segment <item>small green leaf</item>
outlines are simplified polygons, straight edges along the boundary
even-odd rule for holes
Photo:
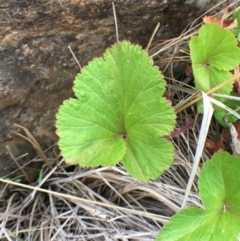
[[[8,178],[3,178],[6,180],[18,183],[21,183],[22,180],[19,178],[14,179]]]
[[[226,118],[228,123],[233,123],[237,121],[238,119],[235,115],[231,114],[226,110],[222,108],[218,108],[214,113],[215,118],[216,118],[221,125],[226,128],[227,127],[228,127],[227,123],[223,120],[224,116]],[[225,105],[231,109],[235,111],[239,114],[240,114],[239,105],[239,101],[237,100],[226,99],[224,102]],[[237,96],[237,93],[233,92],[231,92],[231,96]]]
[[[239,26],[240,28],[240,10],[239,9],[235,12],[234,13],[232,16],[232,17],[237,19],[238,25],[238,26],[234,31],[235,35],[238,37],[238,42],[239,40],[240,30]]]
[[[154,179],[170,166],[173,160],[173,148],[172,144],[161,136],[169,134],[173,129],[175,122],[175,114],[173,109],[162,96],[165,90],[165,82],[157,67],[153,66],[153,61],[138,45],[131,45],[128,41],[124,41],[115,45],[106,51],[103,58],[96,58],[87,66],[83,68],[82,73],[76,77],[75,84],[73,89],[77,98],[68,100],[61,106],[57,116],[57,133],[60,137],[59,144],[62,154],[69,163],[78,163],[83,166],[114,165],[121,161],[124,165],[127,171],[139,180],[146,181],[150,179]]]
[[[233,156],[226,152],[221,151],[215,154],[210,160],[205,163],[199,177],[199,188],[200,196],[205,207],[205,210],[194,207],[183,210],[173,216],[167,225],[165,225],[155,241],[184,241],[189,240],[216,241],[220,240],[237,241],[240,236],[240,188],[239,190],[240,182],[240,177],[239,173],[240,167],[240,158]]]
[[[240,50],[237,46],[237,40],[234,35],[231,31],[225,29],[221,29],[218,25],[214,24],[206,24],[208,25],[203,25],[199,31],[199,37],[192,37],[190,44],[190,48],[192,64],[193,71],[195,79],[195,85],[198,90],[207,91],[222,83],[224,81],[230,78],[232,75],[229,71],[235,68],[240,62]],[[229,94],[232,89],[232,84],[230,83],[217,91],[218,93],[225,94]]]

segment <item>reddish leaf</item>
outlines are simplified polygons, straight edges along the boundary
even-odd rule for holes
[[[192,78],[193,76],[193,72],[191,66],[187,63],[185,66],[185,72],[186,76]]]
[[[226,141],[231,142],[231,136],[229,128],[224,128],[221,134],[221,138],[219,142],[215,142],[210,139],[207,139],[205,143],[205,147],[211,155],[218,151],[219,150],[225,150],[225,147],[223,142]],[[240,120],[236,121],[238,122],[233,123],[234,126],[238,134],[238,138],[240,141]]]
[[[238,26],[237,19],[229,20],[225,18],[225,16],[227,13],[226,9],[222,17],[214,16],[207,16],[203,17],[203,22],[206,24],[214,23],[218,24],[221,28],[228,29],[233,29],[237,27]]]
[[[224,150],[225,148],[225,147],[222,141],[217,142],[219,143],[213,141],[209,139],[206,139],[205,146],[205,147],[211,155],[220,150]]]
[[[230,133],[230,132],[229,128],[227,128],[223,130],[222,133],[221,137],[223,140],[227,140],[231,138]],[[234,125],[236,130],[238,134],[238,138],[240,141],[240,120],[239,120],[236,122],[232,124]]]

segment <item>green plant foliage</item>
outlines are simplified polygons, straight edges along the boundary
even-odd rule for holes
[[[226,118],[228,123],[233,123],[237,121],[238,119],[235,115],[231,114],[226,110],[222,108],[218,108],[214,113],[215,118],[216,118],[221,125],[226,128],[227,127],[229,127],[223,119],[224,117]],[[228,99],[224,101],[224,104],[231,109],[236,111],[239,115],[240,113],[239,106],[239,102],[238,100],[234,100]],[[231,92],[231,96],[237,96],[237,93],[233,92]]]
[[[84,166],[103,166],[114,165],[121,161],[128,172],[133,175],[136,179],[143,181],[154,179],[170,166],[173,160],[173,148],[172,144],[161,136],[169,134],[173,129],[175,122],[175,114],[173,109],[166,99],[161,97],[165,90],[165,82],[157,67],[153,65],[152,59],[138,45],[131,45],[128,41],[123,41],[106,50],[103,58],[96,58],[88,64],[76,78],[73,89],[77,99],[70,99],[65,101],[57,114],[56,120],[57,133],[60,137],[59,146],[67,162]]]
[[[236,241],[240,238],[240,177],[239,173],[240,167],[240,158],[233,156],[226,152],[221,151],[212,156],[212,159],[205,163],[199,177],[199,189],[201,200],[205,207],[205,210],[194,207],[189,208],[181,211],[172,217],[168,224],[165,225],[155,241],[184,241],[188,240],[215,241],[221,240]]]
[[[17,183],[21,183],[22,180],[19,178],[14,179],[8,178],[4,178],[5,180],[12,181]]]
[[[237,19],[238,26],[234,31],[234,32],[237,37],[238,41],[240,41],[240,10],[237,10],[232,16],[232,17]]]
[[[190,49],[192,64],[193,71],[195,80],[195,85],[198,90],[201,90],[206,92],[230,78],[232,75],[229,71],[235,68],[240,62],[240,50],[237,46],[237,40],[234,35],[231,31],[225,29],[221,29],[217,24],[206,24],[201,27],[199,31],[199,36],[191,38],[190,45]],[[232,84],[230,83],[217,91],[217,93],[225,94],[229,94],[232,89]]]

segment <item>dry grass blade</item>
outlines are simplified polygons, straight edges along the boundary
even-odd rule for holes
[[[116,34],[116,42],[120,41],[119,40],[118,27],[116,14],[114,1],[113,3],[112,1],[112,5],[114,17],[115,28]]]
[[[36,140],[28,130],[24,127],[20,125],[16,124],[13,124],[17,127],[25,131],[26,136],[23,135],[19,133],[14,133],[17,135],[28,141],[34,148],[37,152],[38,154],[43,160],[47,165],[49,169],[52,169],[51,165],[48,160],[44,152]]]
[[[68,46],[69,49],[73,57],[78,65],[80,69],[81,72],[82,68],[80,64],[72,50],[70,46]]]
[[[239,73],[235,75],[229,79],[225,81],[219,85],[206,92],[207,95],[210,95],[216,91],[220,89],[226,85],[233,82],[240,77],[240,73]],[[194,104],[200,100],[202,99],[202,95],[199,94],[199,95],[190,98],[192,99],[187,103],[183,103],[185,104],[180,106],[176,109],[175,108],[176,113],[178,113],[184,109],[185,109],[190,106]],[[198,93],[200,93],[199,91]]]
[[[32,181],[29,177],[27,173],[26,173],[22,167],[18,162],[18,158],[15,158],[10,149],[8,145],[6,145],[6,148],[11,157],[12,158],[19,169],[23,174],[26,178],[26,181],[27,179],[29,183]]]
[[[170,171],[165,175],[169,176],[147,184],[137,182],[120,167],[115,167],[92,169],[77,169],[72,172],[66,172],[63,160],[52,173],[44,183],[45,189],[1,179],[0,182],[10,185],[20,193],[20,198],[16,201],[16,194],[11,196],[10,200],[15,200],[8,202],[9,207],[6,211],[8,215],[0,215],[0,220],[7,219],[2,223],[5,230],[10,227],[16,237],[24,237],[23,240],[115,240],[119,239],[126,240],[153,240],[162,224],[167,222],[170,216],[179,209],[183,198],[184,191],[181,187],[181,183],[176,179],[173,183],[175,172]],[[197,201],[196,194],[191,194],[189,204],[196,205]],[[36,193],[32,199],[32,189]],[[29,223],[27,227],[23,224]],[[7,236],[2,232],[3,237]]]
[[[150,47],[154,37],[158,30],[160,26],[160,23],[158,22],[157,26],[156,26],[152,35],[145,50],[148,52],[148,51]]]
[[[205,143],[209,128],[212,117],[214,110],[207,95],[203,92],[202,91],[203,99],[203,120],[201,126],[198,143],[197,142],[197,147],[194,159],[193,167],[191,173],[186,190],[183,202],[181,208],[184,208],[186,204],[188,196],[196,175],[199,164],[203,151]]]

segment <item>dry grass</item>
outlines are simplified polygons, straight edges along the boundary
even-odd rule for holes
[[[26,185],[1,179],[3,186],[0,196],[0,240],[57,241],[100,240],[112,241],[117,240],[127,241],[144,240],[154,240],[164,224],[169,220],[171,216],[181,208],[192,167],[199,134],[200,124],[195,107],[193,106],[180,112],[177,119],[176,130],[180,130],[179,134],[171,140],[175,147],[175,158],[173,166],[156,180],[145,183],[137,182],[125,171],[121,165],[94,169],[66,165],[63,159],[56,159],[52,165],[53,169],[46,169],[41,179],[37,182]],[[157,64],[165,68],[165,72],[168,76],[168,90],[166,94],[172,99],[175,105],[193,94],[190,87],[188,78],[182,79],[179,70],[179,62],[188,62],[189,58],[186,43],[195,30],[195,24],[178,38],[162,43],[153,42],[148,52],[155,58]],[[198,174],[202,166],[199,166],[186,206],[193,206],[202,207],[198,194],[197,184]],[[208,159],[208,155],[203,153],[201,163]],[[178,78],[181,82],[177,81],[174,73],[177,69],[179,74]],[[216,128],[213,123],[209,132],[213,133]],[[181,132],[188,125],[192,127]]]
[[[125,171],[121,166],[92,169],[81,169],[77,167],[71,171],[67,171],[63,159],[49,172],[45,174],[46,178],[38,186],[35,182],[33,186],[25,186],[21,184],[6,185],[10,196],[1,210],[1,218],[2,222],[1,227],[2,237],[9,238],[8,240],[15,240],[15,236],[20,240],[153,240],[156,236],[162,225],[167,222],[174,213],[179,210],[182,202],[187,180],[191,167],[191,158],[186,159],[182,157],[182,153],[177,152],[175,163],[172,168],[157,180],[147,183],[141,183],[136,181],[130,176]],[[193,205],[201,207],[196,190],[191,192],[191,196],[187,205]]]

